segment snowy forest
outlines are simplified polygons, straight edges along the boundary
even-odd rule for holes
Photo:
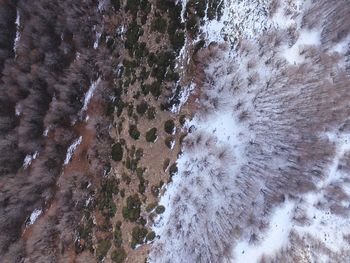
[[[54,262],[187,263],[350,262],[350,3],[346,0],[100,0],[51,1],[0,0],[0,262]]]

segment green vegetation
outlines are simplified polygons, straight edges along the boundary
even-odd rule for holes
[[[181,126],[185,126],[184,125],[186,121],[186,115],[181,115],[179,119],[179,122]]]
[[[120,247],[121,246],[123,241],[122,237],[121,224],[122,224],[119,220],[116,224],[115,230],[114,233],[114,240],[117,247]]]
[[[147,234],[146,239],[148,241],[150,241],[154,240],[155,236],[156,238],[156,235],[154,231],[152,231]]]
[[[156,141],[157,137],[157,129],[155,128],[151,128],[150,130],[146,132],[146,140],[147,142],[151,142],[154,143]]]
[[[119,143],[115,143],[112,147],[112,159],[115,161],[121,161],[123,158],[123,150],[122,145],[118,142]]]
[[[111,245],[111,241],[108,239],[101,239],[103,240],[99,240],[98,245],[96,251],[96,256],[101,262],[103,259],[107,255],[109,248],[110,250]]]
[[[148,204],[146,208],[146,212],[148,212],[148,213],[152,211],[157,205],[156,203],[151,203],[149,204]]]
[[[151,106],[153,107],[149,107],[147,113],[147,117],[150,121],[151,120],[155,119],[156,114],[156,110],[155,107]]]
[[[177,173],[178,171],[178,169],[176,163],[175,163],[171,165],[169,169],[169,173],[171,177]]]
[[[165,143],[166,145],[169,149],[172,149],[174,141],[174,140],[173,136],[169,136],[165,139]]]
[[[155,211],[157,214],[161,214],[164,213],[165,209],[166,208],[162,205],[159,205],[155,210]]]
[[[129,25],[129,28],[127,29],[126,34],[125,49],[126,47],[129,51],[129,53],[132,57],[133,56],[135,47],[137,47],[136,45],[140,36],[143,35],[143,31],[134,19]],[[133,0],[128,0],[131,1],[135,1]],[[136,11],[138,9],[137,7]]]
[[[141,207],[141,202],[137,194],[134,194],[136,195],[129,196],[126,201],[126,205],[127,206],[123,207],[122,212],[124,218],[130,220],[128,221],[134,222],[140,217]]]
[[[113,262],[120,263],[124,263],[127,256],[127,255],[124,249],[122,248],[118,248],[111,253],[111,258]]]
[[[158,16],[154,18],[151,24],[151,30],[153,31],[157,31],[162,34],[164,34],[166,32],[167,28],[167,21],[164,19],[159,15]]]
[[[143,244],[145,240],[147,233],[148,232],[146,228],[137,226],[135,226],[132,230],[132,242],[131,244],[132,248],[136,248],[134,247],[138,244]]]
[[[130,184],[131,180],[131,178],[125,173],[123,173],[122,175],[122,179],[128,186]]]
[[[173,134],[175,129],[175,124],[173,120],[167,120],[164,124],[164,128],[165,132],[169,134]]]
[[[136,110],[138,114],[142,116],[144,114],[145,114],[148,109],[148,107],[149,107],[147,102],[146,101],[142,101],[141,103],[137,105]]]
[[[120,7],[121,7],[120,2],[120,0],[111,0],[111,4],[115,11],[119,11]]]
[[[129,134],[134,140],[138,140],[140,136],[140,132],[138,130],[136,125],[130,125],[129,128]]]
[[[105,179],[101,184],[101,189],[100,194],[97,200],[97,203],[98,207],[102,214],[108,218],[113,217],[115,214],[117,209],[115,204],[113,200],[113,195],[118,194],[118,182],[113,178],[111,179]]]

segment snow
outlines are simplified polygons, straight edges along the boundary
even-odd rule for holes
[[[16,104],[15,111],[16,116],[20,116],[21,114],[21,108],[20,104]]]
[[[42,209],[35,209],[31,214],[29,220],[28,225],[31,225],[35,223],[35,222],[39,217],[42,213],[43,212]]]
[[[302,54],[303,49],[308,47],[309,46],[317,46],[321,44],[321,30],[302,30],[299,37],[297,41],[292,47],[288,48],[288,47],[283,51],[283,55],[287,61],[291,64],[296,64],[301,63],[305,61],[305,59]]]
[[[187,90],[200,89],[201,93],[197,103],[198,109],[192,120],[186,123],[187,128],[191,127],[182,147],[182,152],[177,161],[178,173],[172,177],[172,182],[165,186],[165,192],[159,203],[167,208],[156,220],[152,228],[160,238],[155,241],[149,258],[151,263],[172,262],[257,262],[263,256],[273,257],[277,253],[289,249],[293,251],[308,251],[305,256],[309,262],[327,262],[332,258],[319,250],[316,244],[324,246],[324,250],[342,255],[343,250],[349,250],[343,236],[350,233],[350,221],[345,216],[332,213],[330,207],[332,200],[327,200],[327,187],[340,185],[345,193],[350,193],[350,185],[347,174],[339,169],[345,155],[350,153],[350,134],[335,132],[312,131],[305,129],[309,122],[323,119],[317,116],[316,108],[321,110],[324,102],[312,102],[313,95],[319,95],[320,82],[317,78],[323,78],[321,69],[311,63],[320,63],[316,55],[310,59],[303,55],[303,50],[310,48],[321,48],[321,28],[300,27],[302,18],[311,1],[283,0],[273,15],[269,14],[270,0],[225,1],[224,15],[221,21],[205,21],[201,28],[208,42],[230,43],[233,48],[218,48],[218,52],[210,61],[204,61],[206,77],[201,88],[191,84]],[[290,181],[283,181],[284,176],[292,181],[293,177],[287,177],[287,171],[301,169],[292,158],[306,156],[311,153],[297,147],[310,137],[315,143],[315,151],[320,140],[331,142],[336,150],[333,157],[323,157],[313,166],[305,166],[305,176],[310,176],[315,188],[304,192],[286,187]],[[287,200],[281,205],[270,204],[264,193],[272,199],[281,194]],[[296,29],[296,37],[292,46],[287,30],[290,26]],[[219,258],[218,254],[225,252],[232,245],[233,258]],[[335,47],[335,51],[344,55],[347,40]],[[252,245],[249,239],[251,233],[256,233],[260,240]],[[278,32],[281,38],[275,46],[269,46]],[[296,220],[300,209],[305,215],[305,222]],[[349,209],[350,200],[342,200],[339,204]],[[241,120],[241,113],[249,112],[247,120]],[[315,176],[310,169],[320,170],[320,176]],[[259,228],[259,223],[268,223],[267,229]],[[294,235],[300,238],[300,242],[292,243]],[[181,106],[189,97],[183,94]],[[307,104],[301,98],[301,94],[308,98]],[[284,187],[279,190],[274,181]],[[177,113],[179,108],[173,107],[172,112]],[[298,128],[307,130],[304,135]],[[309,74],[298,74],[303,70]],[[246,222],[252,218],[254,223]],[[289,111],[297,112],[293,116]],[[305,115],[309,121],[304,122]],[[332,154],[332,146],[328,153]],[[337,100],[334,95],[334,105]]]
[[[89,102],[90,102],[91,98],[92,98],[95,91],[101,81],[101,80],[100,76],[97,80],[92,82],[89,88],[89,89],[85,95],[84,102],[82,109],[83,113],[84,112],[87,110]]]
[[[170,148],[171,150],[174,149],[176,141],[175,143],[175,140],[171,142]]]
[[[344,40],[338,43],[334,44],[330,51],[332,52],[336,52],[340,54],[344,54],[345,53],[349,50],[350,36],[349,34]]]
[[[16,36],[14,42],[14,46],[15,58],[17,55],[18,43],[19,43],[21,35],[20,30],[20,14],[18,8],[17,10],[16,20],[15,22],[17,30],[16,31]]]
[[[335,181],[339,180],[342,174],[338,171],[339,164],[340,160],[346,153],[350,152],[350,134],[337,134],[327,133],[327,136],[331,142],[333,142],[336,146],[336,150],[335,155],[331,164],[329,168],[329,173],[327,177],[318,184],[318,188],[323,188],[328,185]]]
[[[182,107],[187,101],[192,92],[195,88],[195,86],[192,82],[188,87],[185,87],[183,91],[181,93],[180,101],[178,105],[173,105],[171,109],[171,112],[174,113],[178,113]]]
[[[253,245],[246,241],[239,242],[236,246],[234,250],[234,262],[236,263],[259,262],[259,259],[264,255],[268,255],[273,253],[282,248],[288,244],[288,236],[290,232],[291,228],[291,223],[292,211],[294,207],[294,202],[287,201],[283,206],[277,209],[277,210],[270,220],[270,227],[267,233],[264,234],[263,241],[257,245]]]
[[[24,158],[23,168],[26,169],[31,165],[32,161],[36,159],[37,158],[39,154],[37,150],[33,155],[26,155],[25,160]]]
[[[95,41],[93,47],[95,49],[97,49],[99,45],[99,41],[101,36],[102,36],[102,33],[98,31],[97,32],[96,26],[94,27],[95,33],[96,34]]]
[[[43,136],[47,137],[50,130],[50,128],[49,127],[45,129],[43,133]]]
[[[81,136],[73,142],[69,147],[67,151],[66,157],[64,163],[64,165],[67,165],[70,161],[75,150],[79,145],[82,141],[82,136]]]
[[[330,211],[317,209],[316,207],[318,200],[317,194],[311,193],[305,197],[305,204],[304,204],[307,216],[311,221],[310,225],[302,226],[295,225],[294,227],[300,235],[308,236],[312,237],[320,242],[324,243],[326,247],[334,252],[341,252],[342,249],[347,249],[348,247],[347,243],[344,239],[344,235],[350,235],[350,221],[346,218],[341,217],[331,213]]]
[[[275,14],[273,15],[272,19],[272,23],[276,25],[277,27],[282,28],[287,28],[291,26],[295,25],[295,21],[289,16],[286,15],[284,11],[283,6],[280,6],[277,10]]]

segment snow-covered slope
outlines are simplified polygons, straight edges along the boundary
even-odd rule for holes
[[[226,1],[223,21],[206,23],[202,27],[209,41],[215,40],[219,45],[212,45],[199,54],[205,77],[196,88],[200,95],[198,111],[188,126],[194,126],[184,143],[182,156],[178,160],[179,172],[168,186],[160,202],[167,207],[165,214],[156,222],[154,229],[160,237],[154,244],[150,257],[151,262],[345,262],[350,258],[350,153],[349,140],[350,92],[349,63],[350,4],[346,1],[307,1],[289,0],[239,1]],[[219,37],[225,35],[227,42]]]

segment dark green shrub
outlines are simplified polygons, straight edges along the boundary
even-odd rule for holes
[[[115,161],[121,161],[123,158],[123,149],[122,145],[118,142],[119,143],[115,143],[112,147],[112,159]]]
[[[138,114],[142,116],[148,109],[148,107],[149,107],[147,102],[146,101],[142,101],[141,103],[137,105],[136,110]]]
[[[151,120],[155,119],[156,113],[156,111],[155,106],[154,108],[153,106],[149,108],[147,112],[147,117],[150,121]]]
[[[129,128],[129,134],[134,140],[138,140],[140,136],[140,132],[138,130],[136,125],[130,125]]]
[[[155,210],[155,211],[157,214],[161,214],[164,213],[165,209],[166,208],[162,205],[159,205]]]
[[[145,240],[147,233],[148,232],[146,228],[137,226],[135,226],[132,230],[132,247],[134,248],[136,244],[143,244]]]
[[[111,4],[115,11],[119,11],[120,7],[121,7],[120,2],[120,0],[111,0]]]
[[[127,255],[124,249],[122,248],[118,248],[111,253],[111,258],[113,262],[120,263],[124,263],[127,256]]]
[[[150,129],[150,130],[146,132],[146,140],[147,142],[151,142],[154,143],[156,141],[157,137],[157,129],[155,128],[154,128]]]
[[[157,63],[157,59],[156,55],[152,52],[150,52],[148,56],[148,60],[147,61],[149,66],[151,67],[155,64]]]
[[[136,60],[140,60],[142,58],[147,56],[149,52],[146,46],[146,43],[143,42],[139,44],[137,42],[134,46],[134,56]]]
[[[114,233],[114,240],[117,247],[120,247],[121,246],[123,241],[122,237],[121,224],[117,224],[120,223],[120,220],[116,225],[116,227]]]
[[[140,1],[138,0],[127,0],[126,4],[125,9],[126,12],[130,11],[134,17],[135,16],[136,16],[139,9],[139,7]]]
[[[149,204],[148,204],[146,208],[146,212],[148,212],[148,213],[152,211],[157,205],[156,203],[151,203]]]
[[[185,36],[184,32],[176,32],[172,34],[169,34],[169,39],[172,46],[174,50],[178,53],[184,45],[185,43]]]
[[[166,32],[167,28],[167,21],[161,17],[159,16],[154,18],[151,24],[151,31],[157,31],[162,34],[164,34]]]
[[[203,48],[205,45],[205,40],[201,40],[199,41],[195,44],[194,53],[195,54],[197,54],[199,50]]]
[[[149,76],[150,72],[146,70],[146,67],[142,67],[142,69],[139,76],[139,80],[143,80],[142,81],[146,80]],[[144,95],[146,95],[149,93],[147,92],[148,93]]]
[[[156,238],[156,235],[154,231],[152,231],[147,234],[146,239],[148,241],[150,241],[154,240],[155,236]]]
[[[129,196],[126,201],[126,205],[127,206],[123,207],[122,212],[124,218],[130,220],[128,221],[134,222],[140,217],[141,207],[141,202],[137,194],[134,194],[136,195]]]
[[[186,121],[186,115],[181,115],[179,119],[179,122],[181,126],[185,126],[184,125]]]
[[[190,9],[194,9],[196,16],[197,14],[200,18],[204,18],[205,16],[205,12],[207,4],[207,1],[199,0],[188,0],[186,6],[186,11],[187,15],[193,11]]]
[[[99,260],[103,260],[103,259],[107,254],[107,253],[111,246],[111,244],[110,240],[106,239],[101,239],[103,240],[99,240],[98,245],[96,251],[96,256]]]
[[[123,173],[122,175],[122,179],[128,186],[130,184],[131,180],[131,178],[125,173]]]
[[[174,140],[175,139],[171,136],[169,136],[165,139],[165,143],[168,148],[171,149],[173,148]]]
[[[139,177],[139,181],[138,190],[140,194],[144,194],[145,192],[146,186],[146,182],[144,178],[143,177]]]
[[[195,38],[199,31],[198,22],[198,21],[197,17],[193,16],[187,20],[186,24],[186,28],[192,38]]]
[[[136,169],[136,173],[139,178],[143,176],[144,172],[146,169],[141,167],[139,167]]]
[[[171,177],[177,173],[178,171],[178,169],[176,163],[175,163],[171,165],[169,169],[169,173]]]
[[[164,128],[165,132],[169,134],[173,134],[175,130],[175,124],[173,120],[167,120],[164,124]]]
[[[160,82],[156,81],[154,82],[149,86],[149,90],[151,93],[155,98],[159,98],[159,97],[161,94],[161,86]]]
[[[139,161],[143,156],[143,149],[142,148],[138,148],[135,153],[135,157],[137,161],[138,160]]]
[[[119,191],[118,186],[118,182],[114,179],[107,179],[102,182],[100,194],[97,200],[97,205],[102,214],[108,218],[109,218],[115,215],[117,209],[115,204],[113,200],[113,196],[114,194],[118,194]]]
[[[137,23],[134,19],[129,25],[129,27],[126,32],[126,36],[125,47],[130,50],[128,51],[133,51],[137,43],[139,38],[143,33],[143,32],[139,25],[137,25]],[[131,55],[133,55],[133,52],[131,52]]]

